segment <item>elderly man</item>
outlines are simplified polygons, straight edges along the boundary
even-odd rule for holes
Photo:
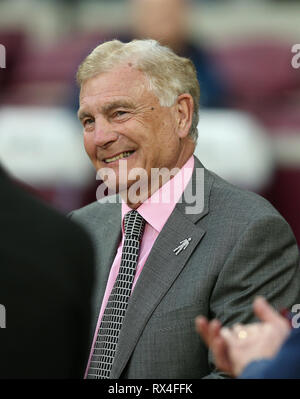
[[[152,40],[136,40],[126,44],[115,40],[100,45],[84,60],[78,71],[78,81],[81,88],[79,118],[83,124],[85,148],[100,177],[111,191],[120,195],[106,197],[72,213],[71,217],[82,224],[91,234],[98,254],[97,265],[96,293],[94,303],[94,335],[91,339],[91,350],[85,378],[218,378],[224,376],[215,367],[205,345],[195,330],[194,319],[198,314],[217,318],[225,325],[248,322],[252,319],[251,302],[257,294],[265,295],[275,307],[290,306],[299,300],[300,287],[298,251],[294,237],[288,225],[270,204],[255,194],[238,189],[207,170],[193,154],[197,137],[199,90],[195,69],[191,61],[178,56],[171,50]]]

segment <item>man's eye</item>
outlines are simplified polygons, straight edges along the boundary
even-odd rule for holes
[[[87,120],[86,118],[83,122],[83,126],[87,126],[94,122],[93,119],[89,118]]]
[[[128,111],[124,111],[121,110],[114,112],[113,117],[120,117],[128,113],[126,112]]]

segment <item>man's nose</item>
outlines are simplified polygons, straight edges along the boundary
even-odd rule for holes
[[[106,147],[117,140],[119,136],[117,132],[114,131],[110,123],[104,118],[97,118],[95,122],[95,126],[94,137],[95,145],[99,147]]]

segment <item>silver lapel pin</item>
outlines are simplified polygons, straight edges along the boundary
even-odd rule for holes
[[[174,249],[173,252],[176,254],[174,255],[178,255],[181,251],[186,249],[189,244],[191,240],[191,237],[188,238],[181,241],[179,246]]]

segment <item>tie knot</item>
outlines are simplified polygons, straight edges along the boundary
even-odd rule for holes
[[[145,225],[145,221],[141,215],[135,210],[132,210],[125,215],[124,222],[124,226],[125,236],[137,236],[139,240],[141,240],[143,233]]]

